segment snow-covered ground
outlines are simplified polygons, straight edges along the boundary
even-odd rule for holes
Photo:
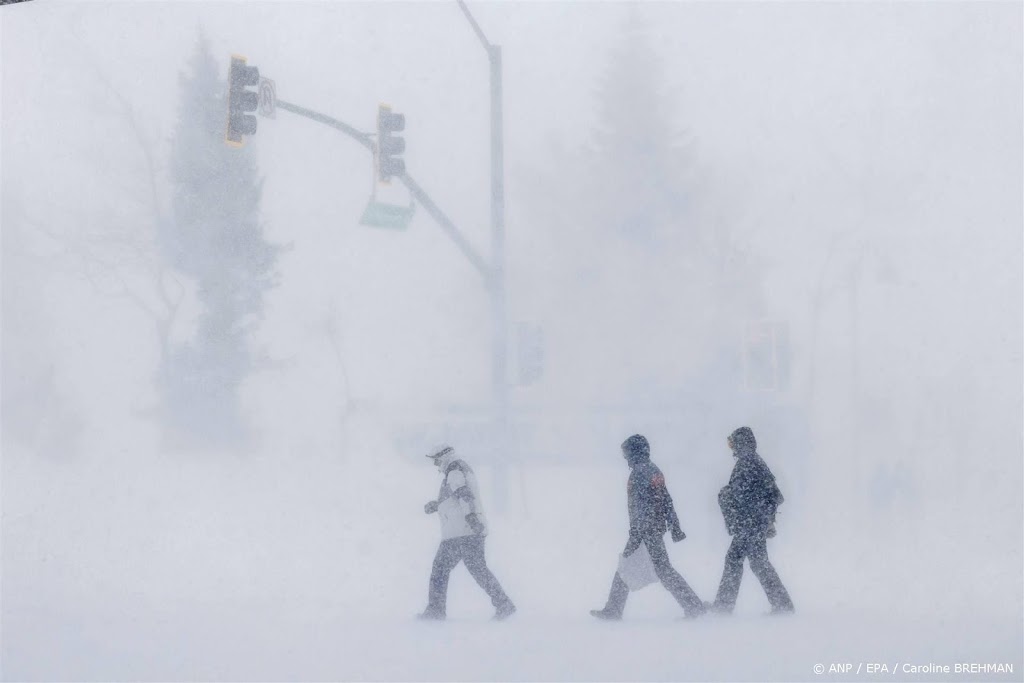
[[[766,681],[771,680],[909,680],[932,681],[1020,680],[1020,621],[980,617],[943,621],[875,615],[803,614],[784,621],[750,616],[682,623],[669,616],[641,616],[618,624],[596,623],[580,613],[552,618],[525,613],[504,624],[489,623],[483,613],[455,618],[443,624],[419,624],[402,617],[386,618],[353,614],[337,601],[307,603],[252,600],[146,606],[102,605],[56,614],[42,610],[19,614],[18,627],[4,670],[10,680],[426,680],[572,680],[577,681],[674,680]],[[957,662],[1008,662],[1015,670],[1007,674],[910,674],[902,666]],[[855,669],[847,674],[827,673],[829,666],[852,663]],[[896,675],[881,672],[881,665],[900,668]],[[879,672],[868,674],[866,664],[878,663]],[[814,674],[815,663],[827,667],[823,675]]]
[[[800,611],[793,617],[766,617],[767,600],[747,570],[736,615],[689,621],[659,585],[632,594],[623,623],[595,622],[586,611],[602,606],[625,534],[625,464],[611,460],[606,467],[528,465],[513,471],[505,513],[492,515],[489,563],[520,609],[508,623],[490,622],[491,606],[462,567],[452,574],[448,623],[419,623],[412,616],[424,606],[427,576],[438,537],[435,518],[422,515],[422,503],[436,493],[437,474],[423,457],[381,450],[352,458],[293,454],[207,461],[115,451],[65,464],[15,451],[4,454],[2,675],[8,680],[1018,680],[1023,672],[1019,544],[998,555],[999,539],[959,543],[946,532],[941,515],[929,515],[927,525],[891,519],[884,527],[826,512],[842,505],[815,507],[822,525],[784,516],[770,552]],[[728,538],[705,497],[687,483],[684,465],[663,459],[689,539],[670,547],[674,564],[703,598],[713,598]],[[908,673],[902,666],[1009,663],[1013,673]],[[495,500],[489,467],[479,467],[485,495]],[[791,490],[786,505],[807,506],[806,494]],[[852,664],[850,673],[829,673],[830,666]],[[869,673],[868,663],[887,666]]]

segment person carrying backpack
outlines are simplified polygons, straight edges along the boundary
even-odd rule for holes
[[[753,573],[757,577],[769,600],[773,614],[793,613],[794,608],[791,598],[768,557],[766,540],[775,536],[775,517],[778,507],[784,499],[768,466],[757,452],[757,442],[750,427],[740,427],[729,436],[727,442],[736,462],[727,485],[721,489],[718,499],[728,532],[733,538],[726,555],[723,573],[715,601],[708,607],[714,612],[731,614],[735,605],[743,572],[743,559],[748,559]]]

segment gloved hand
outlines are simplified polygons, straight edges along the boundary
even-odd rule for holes
[[[641,540],[639,537],[630,536],[626,546],[622,553],[622,557],[628,557],[634,553],[640,546]]]
[[[685,539],[686,535],[679,526],[672,528],[672,538],[673,542],[679,542]]]
[[[484,526],[478,517],[476,513],[471,513],[466,516],[466,520],[472,530],[475,534],[480,535],[484,533]]]
[[[424,509],[426,514],[432,514],[438,510],[439,504],[436,500],[433,500],[424,505]]]

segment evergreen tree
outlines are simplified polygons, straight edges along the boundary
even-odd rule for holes
[[[160,242],[163,256],[172,267],[195,282],[201,311],[194,339],[171,351],[160,374],[171,424],[181,434],[188,434],[205,441],[221,442],[241,436],[243,428],[239,412],[238,388],[251,369],[250,335],[262,317],[264,296],[275,284],[276,265],[281,247],[267,243],[259,217],[261,184],[252,147],[232,148],[225,144],[226,88],[205,36],[200,36],[196,52],[181,80],[182,101],[172,149],[171,172],[173,196],[171,218],[162,231]]]
[[[620,33],[610,47],[590,103],[595,115],[590,139],[575,149],[553,149],[553,168],[572,169],[555,179],[539,171],[528,182],[538,239],[548,241],[550,283],[539,289],[538,306],[551,310],[551,328],[566,330],[566,339],[622,339],[620,343],[601,345],[600,358],[587,358],[584,351],[573,355],[579,367],[562,369],[564,385],[586,386],[598,361],[607,369],[599,375],[616,385],[622,400],[660,402],[673,399],[683,387],[704,381],[737,386],[741,383],[741,330],[759,304],[756,269],[737,249],[712,197],[710,178],[698,161],[670,75],[654,44],[643,13],[654,4],[630,5]]]
[[[690,203],[692,169],[694,161],[673,97],[667,84],[663,60],[652,46],[645,26],[636,8],[631,8],[619,43],[611,49],[595,94],[595,103],[598,116],[591,144],[584,153],[592,172],[585,177],[586,195],[592,197],[590,222],[607,234],[652,246],[665,246],[683,234],[695,232],[697,227],[687,211]]]

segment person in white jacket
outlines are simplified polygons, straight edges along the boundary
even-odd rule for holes
[[[428,606],[418,618],[441,620],[446,619],[446,602],[448,582],[451,571],[461,561],[465,562],[467,569],[479,585],[487,592],[496,611],[494,618],[499,621],[512,615],[516,608],[486,564],[484,543],[488,531],[475,476],[469,465],[457,457],[453,448],[443,444],[427,456],[433,460],[443,478],[438,498],[427,503],[424,510],[428,514],[438,513],[441,521],[442,539],[435,556],[429,586]]]

